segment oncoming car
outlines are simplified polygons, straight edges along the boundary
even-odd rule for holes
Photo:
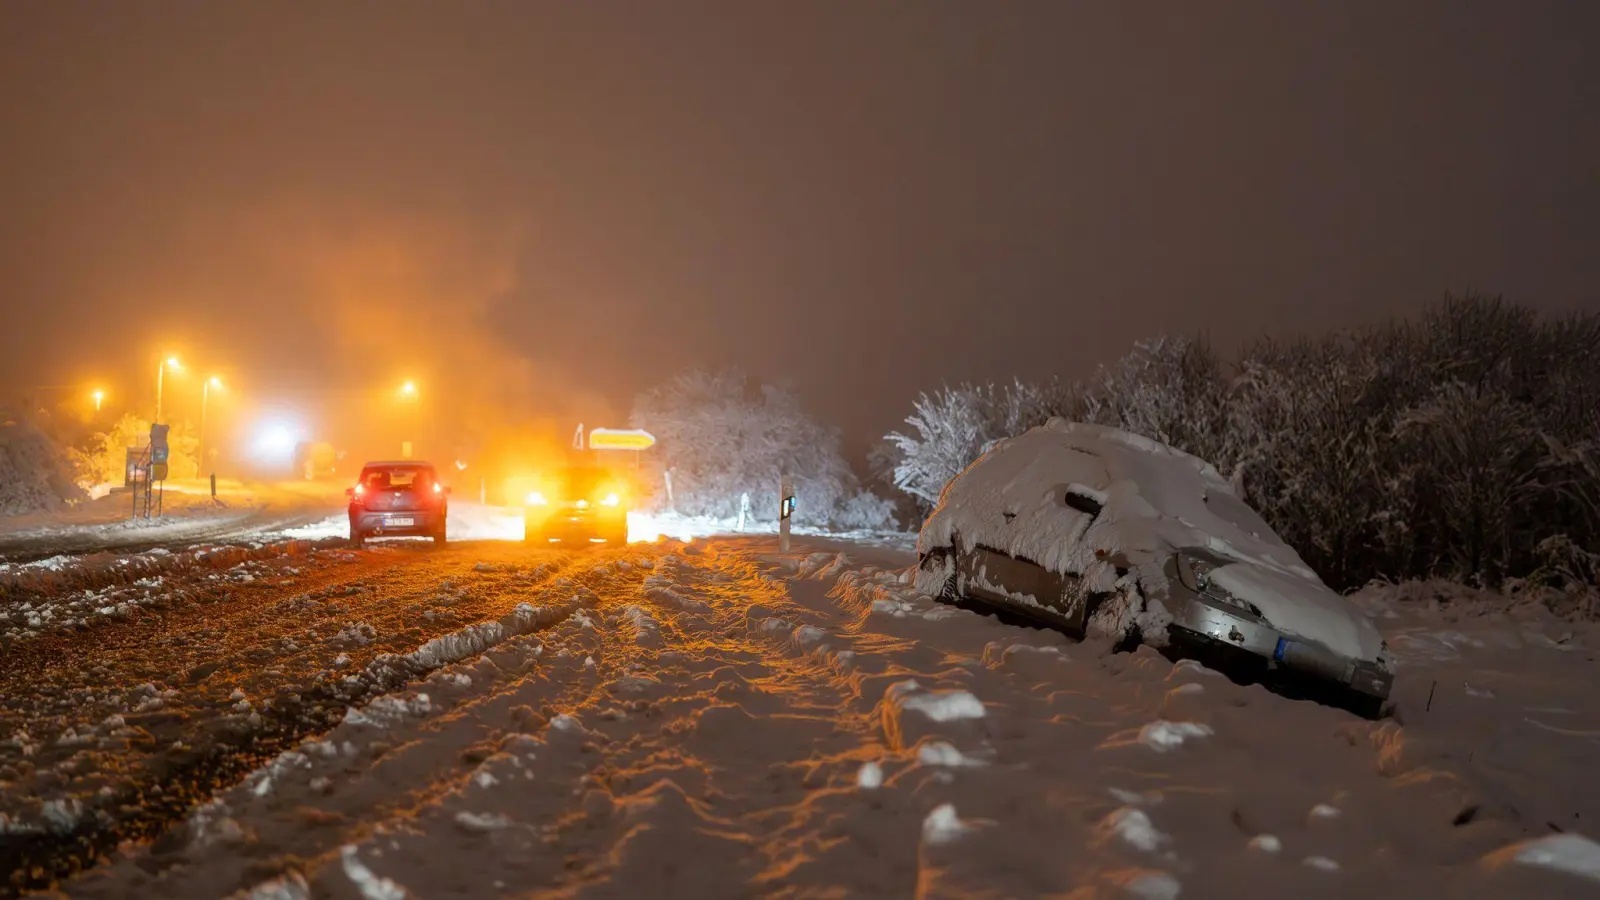
[[[1376,716],[1389,695],[1393,679],[1386,645],[1372,621],[1328,586],[1239,497],[1211,464],[1170,447],[1114,428],[1057,420],[997,444],[949,483],[919,536],[918,589],[951,602],[972,601],[1022,615],[1080,637],[1090,633],[1126,638],[1282,669],[1335,686],[1360,713]]]
[[[607,467],[591,463],[576,463],[564,467],[539,480],[537,488],[529,492],[525,499],[525,539],[530,542],[553,543],[569,542],[626,543],[628,532],[627,515],[631,508],[629,484],[626,479]]]
[[[365,463],[356,485],[347,489],[351,541],[359,547],[372,537],[398,537],[407,536],[430,537],[438,545],[447,541],[448,500],[451,490],[439,481],[435,468],[426,462],[408,461],[381,461]]]

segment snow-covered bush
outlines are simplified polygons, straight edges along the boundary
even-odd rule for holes
[[[1052,416],[1075,417],[1082,410],[1077,388],[1052,381],[1043,385],[1018,381],[1005,386],[964,384],[921,394],[914,404],[914,413],[905,420],[911,432],[893,432],[886,436],[889,446],[884,452],[894,459],[893,478],[895,486],[931,507],[946,484],[996,441],[1047,422]]]
[[[866,492],[841,453],[839,433],[809,417],[792,391],[771,385],[755,386],[743,375],[735,372],[685,374],[640,395],[634,403],[632,425],[650,430],[658,439],[657,460],[662,469],[662,495],[670,476],[670,497],[657,496],[681,514],[725,518],[738,515],[741,494],[750,494],[754,515],[771,518],[777,516],[780,479],[785,476],[793,481],[802,519],[843,528],[885,528],[893,526],[891,502]]]
[[[1127,357],[1101,370],[1073,396],[1079,420],[1111,425],[1174,445],[1214,463],[1284,539],[1334,586],[1355,587],[1373,579],[1442,577],[1488,583],[1557,572],[1568,582],[1596,576],[1592,561],[1600,558],[1600,365],[1600,315],[1545,321],[1503,300],[1468,296],[1433,304],[1416,320],[1289,342],[1257,341],[1226,367],[1201,343],[1178,337],[1142,342]],[[936,498],[943,484],[992,441],[1026,429],[1010,425],[1003,398],[993,391],[949,391],[920,398],[910,421],[917,433],[889,435],[901,453],[896,484],[917,498]]]
[[[1225,473],[1231,471],[1240,454],[1229,424],[1228,385],[1221,362],[1205,342],[1185,337],[1165,336],[1137,343],[1131,352],[1114,364],[1098,371],[1085,392],[1082,420],[1115,427],[1178,447],[1209,461]]]
[[[60,509],[70,502],[82,499],[86,496],[75,482],[72,466],[67,456],[42,430],[28,422],[7,418],[0,422],[0,515],[16,515]]]
[[[121,485],[125,477],[126,451],[130,448],[143,448],[149,444],[150,421],[131,414],[124,414],[106,432],[96,435],[90,448],[78,464],[84,469],[83,478],[94,484],[111,483]],[[184,422],[172,425],[168,435],[169,453],[169,475],[174,478],[194,478],[198,470],[198,439],[191,423]]]

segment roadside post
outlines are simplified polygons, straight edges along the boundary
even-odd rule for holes
[[[170,426],[165,424],[152,424],[150,431],[151,465],[150,480],[158,483],[157,493],[156,516],[162,515],[164,495],[164,482],[168,475],[170,451],[168,440]]]
[[[791,521],[796,501],[792,486],[788,479],[784,478],[781,482],[780,491],[780,520],[779,524],[780,552],[788,552],[790,548],[790,541]]]

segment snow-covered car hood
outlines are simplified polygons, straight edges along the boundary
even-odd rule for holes
[[[919,552],[950,546],[957,533],[963,546],[981,545],[1034,562],[1056,572],[1081,574],[1092,590],[1111,590],[1124,569],[1159,570],[1180,547],[1203,547],[1240,564],[1236,580],[1275,626],[1350,656],[1373,660],[1382,645],[1376,629],[1357,609],[1325,585],[1295,552],[1244,502],[1211,464],[1167,445],[1110,427],[1057,420],[998,443],[948,484],[918,537]],[[1063,497],[1072,492],[1091,497],[1102,506],[1097,516],[1071,507]]]
[[[1237,562],[1222,566],[1209,573],[1211,582],[1238,598],[1254,605],[1274,628],[1287,634],[1317,641],[1343,656],[1369,661],[1380,659],[1383,652],[1383,637],[1374,624],[1349,601],[1318,581],[1288,574],[1249,563]]]

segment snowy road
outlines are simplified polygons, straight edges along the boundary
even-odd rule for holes
[[[907,554],[861,546],[777,555],[770,539],[720,540],[564,555],[514,544],[402,545],[359,552],[301,546],[173,568],[136,596],[65,631],[35,630],[5,647],[0,691],[0,872],[35,887],[87,867],[60,887],[74,898],[152,897],[735,896],[1078,897],[1595,896],[1595,847],[1578,836],[1600,817],[1600,706],[1591,696],[1595,636],[1589,628],[1536,617],[1521,620],[1400,614],[1382,621],[1401,655],[1400,721],[1378,723],[1233,683],[1188,661],[1175,664],[1147,649],[1125,655],[933,603],[903,583]],[[1539,859],[1590,868],[1588,876],[1554,871]]]

